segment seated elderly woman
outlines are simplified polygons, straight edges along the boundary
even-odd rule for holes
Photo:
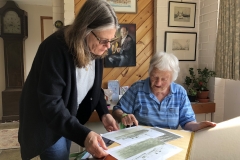
[[[179,69],[179,62],[177,58],[172,54],[161,52],[157,52],[159,53],[154,54],[150,62],[149,72],[149,76],[146,80],[141,80],[133,84],[122,97],[117,104],[113,109],[113,116],[119,123],[121,122],[125,125],[143,125],[150,126],[173,129],[177,129],[179,125],[185,130],[196,131],[203,128],[208,127],[213,127],[217,124],[212,122],[207,121],[199,122],[201,123],[196,122],[195,115],[192,108],[185,89],[180,85],[173,82],[177,79]]]

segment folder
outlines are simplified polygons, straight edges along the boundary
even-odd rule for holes
[[[216,126],[212,128],[208,128],[200,130],[192,134],[189,152],[187,156],[189,160],[235,160],[240,159],[240,140],[239,135],[240,137],[240,117],[236,117],[236,118],[231,119],[217,124]]]

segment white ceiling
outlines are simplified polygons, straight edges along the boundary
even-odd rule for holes
[[[13,0],[17,3],[20,2],[20,3],[32,5],[41,5],[48,6],[52,6],[52,0]]]

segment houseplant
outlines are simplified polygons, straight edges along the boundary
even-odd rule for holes
[[[205,67],[204,69],[197,69],[197,74],[196,76],[193,68],[189,68],[189,72],[190,76],[191,77],[187,76],[186,75],[185,82],[186,85],[186,79],[190,82],[192,83],[188,86],[191,86],[196,92],[197,90],[197,97],[198,101],[203,102],[208,102],[209,100],[208,96],[209,92],[208,87],[208,83],[210,78],[215,76],[216,74],[215,72],[210,70]]]
[[[195,79],[195,77],[194,73],[189,75],[191,76],[190,77],[188,76],[185,77],[185,79],[184,83],[186,86],[186,88],[189,100],[191,101],[189,102],[195,102],[196,100],[196,98],[197,92],[195,88],[193,88],[193,79]],[[190,68],[189,71],[190,72],[192,73],[193,68]]]

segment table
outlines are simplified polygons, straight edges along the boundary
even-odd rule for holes
[[[205,113],[205,121],[206,119],[206,114],[211,113],[211,121],[213,121],[213,114],[215,111],[215,103],[213,102],[210,102],[206,103],[191,103],[193,110],[195,114],[201,114]],[[98,115],[96,111],[94,111],[91,116],[88,122],[98,122],[100,121]],[[112,107],[113,107],[112,105],[109,109],[110,114],[112,114]]]
[[[176,134],[183,136],[183,137],[172,141],[166,142],[173,145],[174,145],[183,149],[182,151],[177,154],[176,154],[168,159],[169,160],[184,160],[188,158],[190,156],[188,155],[191,147],[192,139],[194,133],[192,132],[187,131],[183,130],[179,130],[165,129]],[[110,155],[106,157],[105,160],[116,160],[115,158]],[[108,148],[112,148],[117,146],[120,144],[114,143],[113,144],[108,147]]]

